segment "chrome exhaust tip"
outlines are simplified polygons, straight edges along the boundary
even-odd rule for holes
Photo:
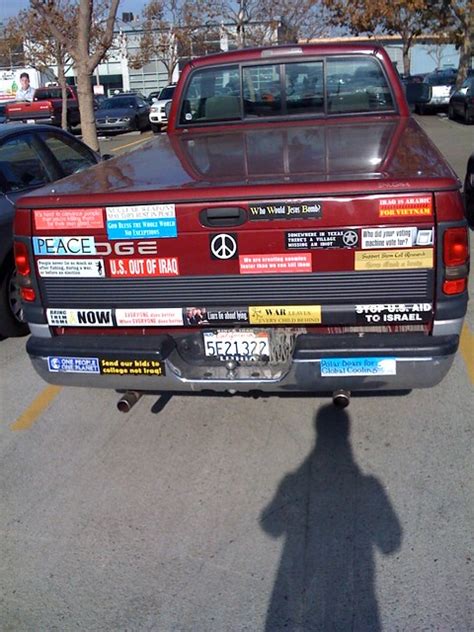
[[[128,413],[137,402],[142,397],[142,393],[135,391],[127,391],[120,399],[117,404],[118,410],[123,413]]]
[[[351,393],[348,391],[341,389],[340,390],[334,391],[332,397],[334,406],[341,409],[345,408],[349,405]]]

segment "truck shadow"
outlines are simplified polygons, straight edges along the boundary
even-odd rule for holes
[[[377,547],[385,556],[396,552],[401,546],[402,528],[384,488],[374,476],[365,475],[355,463],[350,442],[350,418],[346,411],[327,405],[320,408],[315,419],[316,441],[314,448],[298,469],[283,478],[271,502],[263,511],[260,518],[260,527],[273,538],[284,537],[283,549],[268,609],[265,628],[266,632],[348,630],[379,631],[381,627],[375,587],[375,567],[374,552]]]

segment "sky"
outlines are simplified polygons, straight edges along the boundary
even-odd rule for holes
[[[5,22],[8,18],[16,16],[21,9],[29,8],[29,0],[0,0],[0,21]],[[122,12],[131,12],[137,15],[141,13],[143,7],[146,3],[145,0],[121,0],[118,11],[118,15],[121,16]]]

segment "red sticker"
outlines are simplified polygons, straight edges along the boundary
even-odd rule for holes
[[[278,254],[272,255],[268,254],[256,255],[239,255],[240,272],[243,274],[257,274],[280,273],[306,273],[312,271],[312,257],[311,253],[306,253],[302,254]]]
[[[88,230],[104,228],[103,208],[82,208],[80,209],[56,209],[34,210],[34,216],[35,228],[38,230],[54,230],[77,229],[88,229]]]
[[[422,216],[432,216],[432,199],[430,195],[424,196],[402,196],[380,199],[379,202],[379,217],[399,217]]]
[[[108,260],[109,273],[111,277],[121,277],[125,278],[134,277],[179,276],[178,259],[173,256],[168,258],[142,258],[138,259],[114,258]]]

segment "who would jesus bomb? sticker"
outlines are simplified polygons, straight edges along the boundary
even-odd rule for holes
[[[177,236],[177,228],[175,204],[151,204],[145,205],[110,207],[106,207],[107,227],[107,232],[108,238],[112,240],[123,239],[166,238],[173,238]]]
[[[179,276],[178,258],[174,257],[162,257],[160,258],[113,258],[108,260],[109,273],[111,277],[124,278],[137,277],[135,278],[168,276]]]

